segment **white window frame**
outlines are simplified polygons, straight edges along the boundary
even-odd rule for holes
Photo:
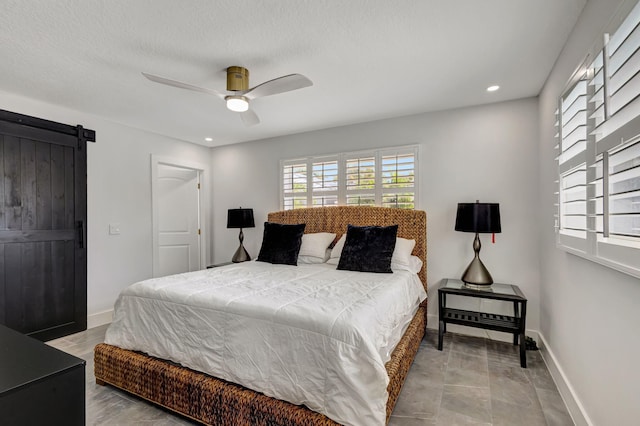
[[[324,195],[337,195],[337,205],[347,205],[347,195],[370,194],[375,194],[375,206],[382,206],[383,194],[412,192],[414,197],[413,206],[417,209],[419,194],[419,145],[404,146],[340,153],[328,155],[308,157],[302,157],[280,160],[279,169],[280,208],[285,210],[285,196],[289,196],[294,193],[285,193],[283,172],[286,167],[296,164],[306,164],[307,176],[307,191],[298,193],[307,199],[307,207],[313,207],[313,197]],[[404,188],[383,188],[382,179],[382,158],[386,156],[403,155],[413,155],[414,161],[414,175],[413,188]],[[374,189],[348,191],[346,181],[346,161],[355,158],[375,157],[375,182]],[[337,191],[313,191],[313,164],[315,163],[337,161],[338,167],[338,186]]]
[[[608,28],[609,32],[604,35],[601,43],[593,49],[571,79],[559,102],[557,126],[558,178],[557,183],[556,242],[558,248],[636,277],[640,278],[640,237],[617,235],[610,231],[612,212],[610,215],[610,180],[615,173],[610,173],[609,158],[624,149],[640,143],[640,82],[631,77],[640,71],[640,2],[628,1],[613,22],[623,22],[616,28]],[[562,102],[577,85],[588,80],[586,125],[587,129],[587,139],[584,150],[574,155],[566,155],[563,151],[563,111]],[[563,198],[563,177],[580,167],[586,167],[585,181],[587,198],[586,211],[586,233],[573,232],[563,227],[564,213],[568,211]],[[628,41],[627,46],[623,46],[632,58],[621,62],[611,53]],[[622,84],[614,81],[610,60],[616,59],[618,63],[614,65],[622,71],[616,79],[627,78]],[[615,95],[614,84],[620,86],[620,100],[611,101]],[[633,178],[639,174],[637,169],[630,171]],[[635,192],[631,194],[633,204],[636,198]],[[636,213],[622,213],[635,217]],[[635,160],[639,157],[631,156]],[[628,194],[621,194],[628,198]]]

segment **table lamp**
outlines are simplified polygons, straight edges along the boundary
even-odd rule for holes
[[[477,200],[476,203],[458,203],[455,230],[463,232],[471,232],[475,233],[475,238],[473,244],[474,254],[474,258],[464,272],[461,279],[465,284],[473,286],[488,286],[492,284],[493,280],[491,275],[480,259],[479,254],[481,247],[481,243],[479,237],[479,233],[500,233],[501,231],[499,204],[495,203],[481,203]]]
[[[250,228],[255,227],[253,213],[253,208],[245,209],[241,208],[235,209],[228,209],[227,228],[240,228],[239,239],[240,244],[233,257],[231,262],[237,263],[251,260],[251,258],[243,245],[243,228]]]

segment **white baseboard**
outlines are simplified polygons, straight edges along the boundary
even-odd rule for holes
[[[593,422],[591,421],[578,397],[553,353],[542,334],[538,332],[539,340],[539,348],[543,359],[570,414],[576,426],[593,426]]]
[[[525,334],[531,337],[537,342],[542,358],[545,363],[572,418],[576,426],[593,426],[593,423],[588,416],[583,406],[552,351],[540,331],[527,329]],[[447,324],[447,331],[467,335],[489,338],[489,339],[509,342],[512,341],[512,335],[504,333],[452,324]],[[437,330],[439,326],[439,319],[437,315],[432,314],[428,314],[427,328]]]
[[[89,315],[88,314],[87,321],[87,327],[88,329],[111,323],[113,316],[113,309],[101,312]]]
[[[438,329],[438,322],[439,320],[437,315],[427,313],[427,328],[434,329]]]

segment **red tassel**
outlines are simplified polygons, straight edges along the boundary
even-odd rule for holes
[[[495,244],[495,233],[493,233],[492,236],[492,243]]]

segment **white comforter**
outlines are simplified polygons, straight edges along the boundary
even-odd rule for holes
[[[276,265],[260,262],[245,263],[143,281],[126,288],[116,301],[113,321],[107,331],[105,342],[122,348],[143,351],[153,356],[174,361],[185,366],[295,404],[302,404],[344,425],[385,425],[388,377],[384,365],[409,321],[426,295],[417,275],[404,271],[387,274],[338,271],[331,265]]]

